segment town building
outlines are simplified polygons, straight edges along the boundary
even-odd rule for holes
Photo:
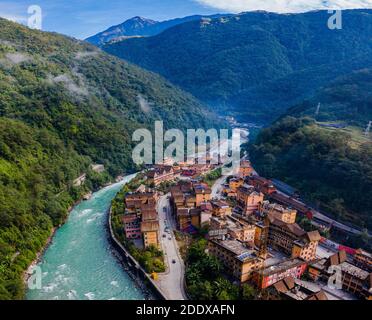
[[[322,290],[317,290],[315,291],[301,281],[291,276],[288,276],[282,280],[278,281],[268,288],[268,290],[274,298],[278,297],[282,300],[295,300],[299,301],[306,300],[323,300],[321,301],[329,300],[327,294]]]
[[[124,231],[127,239],[138,239],[142,237],[143,241],[144,247],[148,247],[152,245],[159,248],[159,227],[158,214],[156,210],[157,200],[157,193],[151,191],[147,191],[142,185],[137,191],[126,194],[124,198],[125,210],[122,220],[124,225]]]
[[[122,217],[122,219],[124,226],[124,230],[126,239],[137,239],[141,238],[142,235],[141,230],[141,219],[136,215],[138,214],[127,214]]]
[[[178,227],[181,231],[189,232],[201,227],[201,218],[203,210],[200,208],[210,201],[211,191],[208,185],[203,183],[187,181],[179,181],[177,185],[171,188],[171,196],[170,200],[174,215],[175,214]],[[203,222],[205,223],[205,214]],[[211,210],[207,213],[211,213]]]
[[[141,230],[143,238],[144,247],[146,248],[152,246],[159,248],[160,244],[159,239],[159,222],[157,221],[143,221],[141,224]]]
[[[212,208],[212,212],[214,216],[221,217],[227,216],[232,214],[232,209],[228,203],[224,201],[220,200],[216,200],[214,201],[210,201],[211,206]]]
[[[306,232],[296,223],[287,223],[280,220],[269,214],[268,217],[270,221],[267,244],[273,248],[281,251],[293,258],[300,258],[306,261],[311,261],[316,259],[316,250],[321,237],[318,231]],[[265,227],[264,222],[258,222],[256,225],[256,229],[255,242],[257,246],[261,246],[261,235]]]
[[[340,251],[327,258],[325,258],[315,261],[309,265],[308,272],[309,276],[315,281],[321,280],[327,283],[329,278],[337,272],[341,273],[342,290],[349,292],[359,298],[372,299],[372,273],[364,270],[347,261],[347,255],[345,251]]]
[[[155,210],[153,211],[149,210],[147,211],[142,213],[141,231],[142,233],[143,239],[143,243],[145,248],[152,246],[159,248],[160,246],[159,235],[160,227],[158,219],[158,215],[156,211]]]
[[[254,170],[252,166],[251,165],[250,161],[246,160],[242,160],[240,163],[239,171],[238,175],[241,177],[245,177],[250,176],[253,174]]]
[[[265,195],[269,195],[277,191],[271,180],[261,177],[257,175],[253,175],[246,178],[246,182],[250,185],[254,186],[254,188]]]
[[[125,195],[124,201],[126,214],[127,213],[135,213],[139,214],[141,213],[141,209],[146,206],[151,206],[155,209],[158,197],[157,193],[153,192],[133,192]]]
[[[244,185],[244,179],[242,178],[234,177],[229,180],[228,186],[233,192],[237,192],[238,188]]]
[[[250,215],[259,210],[261,204],[263,203],[264,199],[264,194],[260,192],[257,192],[254,187],[246,184],[245,184],[237,189],[237,200],[243,211],[244,216],[245,215]]]
[[[196,207],[198,207],[203,203],[209,201],[211,198],[211,193],[212,193],[211,189],[207,184],[203,183],[198,183],[193,185],[193,189],[196,197]]]
[[[243,243],[247,243],[253,246],[254,244],[255,230],[255,226],[231,216],[218,217],[214,216],[210,220],[210,226],[209,231],[210,239],[216,236],[224,235],[224,237],[232,239],[237,240]],[[225,230],[225,233],[219,232],[215,232],[218,231]]]
[[[162,165],[159,165],[152,167],[146,174],[148,184],[151,185],[157,186],[164,182],[171,181],[175,180],[175,174],[172,166]]]
[[[279,220],[286,223],[291,224],[295,223],[296,222],[297,210],[293,209],[289,207],[285,207],[279,204],[275,203],[271,203],[268,201],[263,201],[262,205],[260,207],[260,213],[264,215],[270,215]]]
[[[354,256],[354,264],[359,267],[367,271],[372,272],[372,254],[362,249],[357,249]]]
[[[261,269],[264,263],[262,259],[258,257],[258,254],[256,250],[251,248],[236,240],[210,240],[208,244],[208,253],[216,257],[224,266],[231,276],[235,278],[241,283],[245,282],[251,279],[254,271]]]
[[[265,267],[265,268],[259,271],[255,272],[253,279],[258,288],[263,289],[267,288],[276,283],[288,277],[299,278],[303,275],[307,268],[307,263],[300,259],[294,258],[296,259],[290,259],[282,261],[277,264]]]

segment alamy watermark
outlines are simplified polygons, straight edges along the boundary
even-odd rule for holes
[[[335,290],[333,289],[341,290],[342,288],[342,270],[340,266],[338,265],[333,265],[329,267],[328,271],[331,275],[328,280],[327,285],[330,289]]]
[[[217,165],[223,163],[222,172],[223,175],[231,175],[237,172],[240,166],[241,146],[241,139],[242,129],[233,129],[231,133],[229,129],[222,129],[218,131],[215,129],[203,130],[205,129],[187,129],[185,138],[184,132],[178,129],[171,129],[164,132],[164,128],[163,121],[155,121],[154,136],[150,130],[142,128],[135,131],[132,136],[132,142],[139,142],[132,151],[132,158],[134,163],[138,165],[158,165],[163,164],[165,159],[172,159],[174,163],[186,162],[189,164],[206,164],[208,159],[209,163]]]
[[[340,30],[343,28],[342,11],[343,10],[328,10],[328,13],[332,15],[329,17],[327,25],[330,30]]]
[[[29,290],[38,290],[42,289],[42,272],[41,267],[37,266],[32,266],[34,267],[31,267],[29,271],[28,271],[30,275],[28,279],[27,284]]]

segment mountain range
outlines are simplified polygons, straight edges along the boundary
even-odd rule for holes
[[[183,18],[179,18],[165,21],[156,21],[137,16],[130,19],[118,25],[113,26],[104,31],[97,34],[86,39],[86,41],[97,46],[101,46],[108,43],[121,41],[130,38],[134,37],[138,37],[153,36],[159,34],[165,30],[177,25],[187,22],[192,21],[198,21],[202,19],[210,19],[219,17],[221,15],[204,16],[196,15],[188,16]]]
[[[206,20],[191,21],[172,27],[157,35],[151,37],[130,39],[104,45],[103,49],[108,52],[161,75],[216,109],[233,114],[243,121],[269,123],[277,118],[288,108],[311,96],[320,88],[339,76],[345,75],[359,69],[372,66],[372,44],[370,36],[372,32],[372,10],[343,10],[343,25],[341,30],[329,30],[327,23],[330,16],[326,10],[299,14],[284,15],[264,12],[252,12]]]

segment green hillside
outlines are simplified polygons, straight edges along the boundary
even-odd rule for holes
[[[341,77],[335,80],[320,90],[311,98],[289,109],[286,113],[287,115],[304,116],[311,116],[320,122],[327,122],[331,121],[345,122],[350,125],[359,126],[365,129],[369,121],[372,121],[372,69],[365,69],[354,72],[346,76]],[[320,102],[320,106],[317,113],[317,107]]]
[[[251,157],[259,172],[264,175],[281,179],[296,187],[311,201],[319,204],[321,208],[333,214],[337,219],[349,222],[364,228],[372,229],[372,133],[367,136],[363,133],[372,117],[372,104],[370,88],[372,88],[372,73],[370,69],[365,69],[337,79],[326,87],[318,91],[312,98],[289,109],[286,114],[271,126],[263,130],[251,147]],[[321,106],[317,115],[316,110],[320,101]]]
[[[99,186],[110,178],[136,169],[131,160],[131,133],[135,128],[152,127],[154,120],[164,119],[166,128],[179,128],[212,127],[218,125],[216,118],[205,110],[204,106],[191,96],[176,88],[157,75],[147,72],[106,54],[86,43],[55,34],[33,31],[0,18],[0,258],[0,299],[22,298],[23,290],[21,275],[45,243],[52,227],[63,223],[69,207],[86,191]],[[93,174],[89,168],[91,163],[103,163],[108,171],[102,175]],[[81,188],[74,187],[72,181],[83,173],[87,173],[87,184]]]
[[[311,96],[320,88],[337,77],[362,68],[372,67],[372,44],[370,37],[372,30],[372,17],[371,10],[345,10],[343,14],[343,30],[331,30],[326,26],[330,15],[325,11],[285,15],[262,12],[250,12],[223,18],[185,23],[169,29],[153,37],[127,40],[104,46],[104,50],[160,74],[214,107],[233,114],[243,121],[270,122],[279,116],[290,106],[300,102]]]

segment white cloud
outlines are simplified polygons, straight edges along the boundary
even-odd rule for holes
[[[194,0],[201,4],[230,12],[238,12],[259,10],[263,10],[271,12],[286,13],[304,12],[313,10],[326,9],[345,9],[368,8],[372,8],[372,0]]]

